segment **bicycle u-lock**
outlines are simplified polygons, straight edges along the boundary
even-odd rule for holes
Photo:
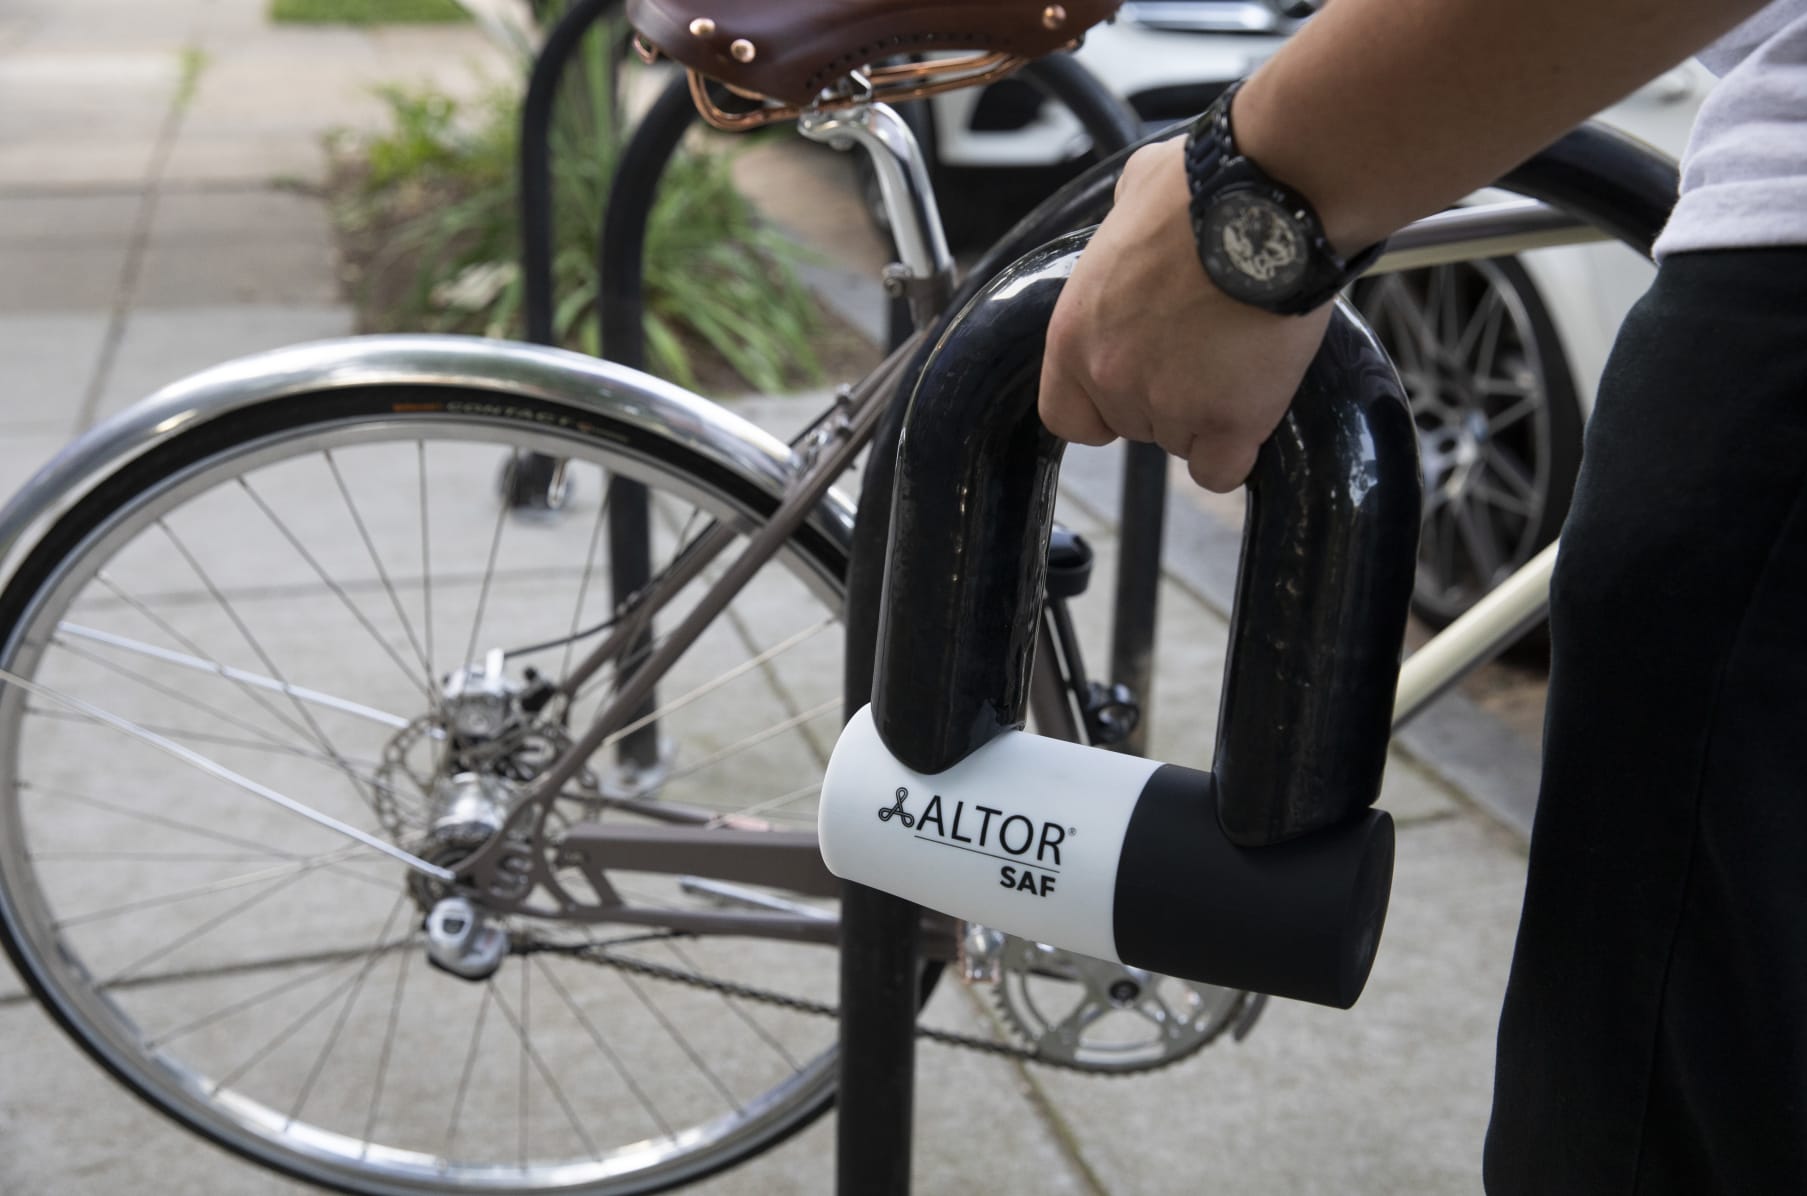
[[[872,704],[846,726],[828,768],[818,819],[822,854],[836,875],[1001,931],[1169,975],[1346,1008],[1361,994],[1377,951],[1390,891],[1394,846],[1390,816],[1371,807],[1380,789],[1413,570],[1421,500],[1416,434],[1396,373],[1365,326],[1342,304],[1285,420],[1261,451],[1252,479],[1211,773],[1031,735],[1022,729],[1062,444],[1040,425],[1035,400],[1048,318],[1089,234],[1080,233],[1033,253],[990,284],[945,336],[917,390],[900,453]]]

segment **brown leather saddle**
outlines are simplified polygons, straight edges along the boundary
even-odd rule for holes
[[[725,127],[743,127],[796,115],[829,88],[861,71],[871,86],[870,99],[907,99],[999,78],[1024,63],[1073,44],[1084,32],[1113,15],[1122,0],[673,0],[627,0],[627,14],[643,43],[689,69],[705,117]],[[731,115],[708,102],[701,78],[718,81],[740,96],[776,102],[777,106]],[[922,60],[867,69],[873,64],[910,56],[929,56]]]

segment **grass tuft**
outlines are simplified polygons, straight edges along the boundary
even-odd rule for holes
[[[416,23],[444,23],[468,21],[471,15],[455,0],[270,0],[270,20],[277,23],[362,25]]]

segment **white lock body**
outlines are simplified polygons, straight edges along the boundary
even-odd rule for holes
[[[1377,950],[1390,888],[1394,844],[1391,820],[1371,809],[1336,827],[1267,847],[1241,848],[1226,836],[1218,818],[1216,781],[1210,774],[1016,731],[1005,732],[956,765],[933,776],[907,769],[886,749],[868,707],[848,722],[829,763],[819,808],[817,838],[832,873],[954,917],[1043,943],[1177,977],[1346,1008],[1360,995]]]
[[[868,706],[848,722],[829,763],[819,807],[818,834],[824,861],[835,874],[987,927],[1105,959],[1119,960],[1113,924],[1118,867],[1131,814],[1160,762],[1017,732],[1005,732],[957,765],[934,776],[917,773],[897,762],[881,741]]]

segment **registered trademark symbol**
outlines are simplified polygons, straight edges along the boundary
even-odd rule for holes
[[[1068,835],[1077,835],[1077,827],[1068,827],[1067,830]]]

